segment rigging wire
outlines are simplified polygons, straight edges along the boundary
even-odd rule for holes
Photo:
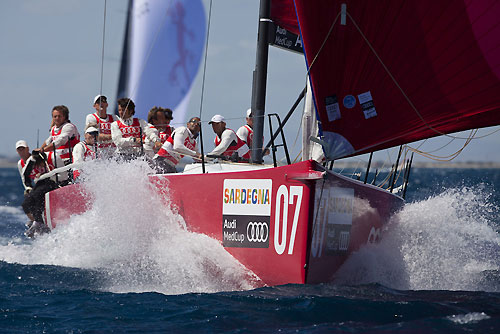
[[[466,138],[452,135],[444,133],[431,126],[423,117],[400,85],[391,72],[382,60],[368,39],[361,30],[349,12],[346,12],[347,15],[351,20],[353,24],[364,40],[377,59],[384,69],[396,86],[400,91],[410,106],[421,120],[427,128],[437,133],[437,134],[445,136],[456,139],[464,139],[469,140],[470,138]]]
[[[205,83],[206,69],[209,42],[210,28],[211,22],[212,4],[212,0],[210,0],[209,12],[208,19],[207,32],[205,49],[204,64],[202,80],[201,94],[200,101],[200,106],[199,117],[201,120],[203,106],[204,90]]]
[[[443,149],[449,145],[456,140],[454,139],[456,138],[452,138],[448,141],[449,142],[440,147],[436,149],[429,151],[425,152],[428,153],[432,153],[437,152]]]
[[[315,63],[321,52],[326,44],[326,43],[329,38],[338,19],[341,13],[339,12],[335,18],[323,42],[308,68],[306,75],[306,81],[312,67]]]
[[[438,161],[451,161],[457,157],[465,148],[472,140],[474,137],[475,133],[477,133],[478,129],[474,129],[471,133],[469,137],[462,147],[457,151],[447,156],[439,156],[431,154],[415,149],[412,148],[408,146],[411,151],[433,160]]]
[[[404,145],[403,150],[404,154],[402,160],[401,158],[401,162],[394,168],[397,168],[397,173],[398,174],[394,175],[394,179],[392,182],[393,185],[397,185],[396,184],[400,177],[403,171],[406,161],[408,149],[407,150],[407,145]],[[388,174],[387,179],[391,178],[393,174],[393,169],[390,170],[392,171]],[[391,185],[391,184],[388,185],[390,186],[385,189],[389,191],[390,191]],[[392,191],[394,192],[392,193],[396,192],[398,191]],[[395,187],[394,190],[396,189]]]

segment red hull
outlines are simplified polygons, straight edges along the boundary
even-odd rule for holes
[[[210,236],[221,242],[225,249],[246,267],[254,272],[266,285],[276,285],[290,283],[313,283],[329,281],[348,255],[370,240],[374,240],[382,226],[394,211],[402,206],[402,199],[387,192],[323,169],[312,160],[283,167],[224,173],[152,175],[150,178],[160,192],[167,193],[170,202],[184,218],[189,230]],[[70,215],[84,212],[93,201],[85,194],[83,185],[70,185],[48,193],[46,202],[47,224],[52,228],[67,221]],[[67,203],[88,203],[84,205],[69,207]]]

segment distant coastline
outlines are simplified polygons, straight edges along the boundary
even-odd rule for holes
[[[500,169],[500,162],[475,162],[471,161],[461,162],[436,162],[432,161],[426,162],[418,162],[414,161],[411,168],[424,168],[459,169]],[[366,168],[368,162],[362,163],[355,162],[349,161],[344,162],[342,161],[335,161],[334,164],[334,168],[356,168],[361,169]],[[371,170],[383,168],[389,168],[392,166],[382,162],[378,161],[372,163],[370,168]]]
[[[430,162],[414,162],[412,168],[446,168],[465,169],[469,168],[476,169],[500,169],[500,162],[474,162],[470,161],[464,162]],[[350,161],[335,161],[334,168],[366,168],[366,163],[361,163]],[[16,168],[18,159],[17,157],[10,157],[0,156],[0,168]],[[384,165],[384,162],[377,161],[372,163],[371,169],[384,168],[384,167],[388,168],[387,164]]]

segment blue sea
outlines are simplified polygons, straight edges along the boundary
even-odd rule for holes
[[[348,259],[332,283],[315,285],[289,285],[257,288],[250,274],[210,238],[185,231],[182,219],[177,213],[160,207],[151,197],[140,165],[119,165],[112,169],[99,166],[87,173],[88,182],[96,189],[96,203],[92,209],[47,235],[31,240],[23,236],[26,218],[20,206],[24,196],[17,169],[0,169],[0,333],[406,333],[500,333],[500,169],[413,169],[405,207],[396,214],[383,232],[381,243],[365,246]]]

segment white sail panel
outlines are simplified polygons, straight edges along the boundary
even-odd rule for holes
[[[199,68],[204,47],[206,31],[206,21],[204,8],[201,0],[134,0],[130,15],[129,52],[127,90],[128,96],[136,103],[136,115],[141,118],[146,118],[149,110],[154,106],[159,106],[172,109],[176,122],[184,122],[189,93]]]

